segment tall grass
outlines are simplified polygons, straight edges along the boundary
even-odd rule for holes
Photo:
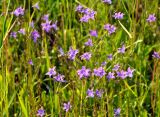
[[[100,0],[39,0],[40,11],[32,7],[38,0],[4,0],[0,2],[0,67],[0,117],[33,117],[37,116],[37,111],[42,107],[45,111],[45,116],[48,117],[114,117],[114,109],[121,108],[120,117],[160,117],[160,80],[160,65],[159,60],[152,57],[153,51],[159,52],[160,46],[159,40],[160,38],[160,32],[159,27],[160,23],[159,6],[160,2],[157,0],[112,0],[112,5],[105,4]],[[99,68],[104,61],[108,62],[103,67],[107,74],[112,71],[113,66],[118,63],[124,71],[129,67],[135,69],[133,78],[129,78],[121,79],[117,77],[114,79],[108,80],[105,76],[101,78],[97,77],[93,74],[93,69]],[[82,14],[76,12],[75,9],[79,4],[86,8],[90,8],[97,12],[95,16],[95,20],[91,20],[87,23],[83,23],[79,21],[82,16]],[[54,22],[57,21],[58,30],[53,32],[47,33],[42,29],[41,25],[44,14],[49,14],[49,19]],[[59,73],[64,75],[66,82],[57,82],[47,75],[48,70],[56,65],[56,71]],[[92,73],[90,77],[80,79],[76,71],[84,66],[91,69]],[[103,94],[101,98],[95,97],[87,97],[87,90],[92,88],[95,92],[97,89],[102,90]],[[117,27],[117,31],[109,36],[102,26],[108,23],[112,24]],[[67,54],[70,47],[72,47],[79,50],[79,52],[74,60],[69,60]],[[17,17],[12,14],[15,9],[20,6],[24,8],[25,12],[23,16]],[[41,36],[35,44],[31,38],[31,34],[34,29],[37,29]],[[27,34],[23,35],[17,33],[17,38],[13,38],[9,35],[14,31],[17,32],[21,28],[25,28]],[[115,20],[112,16],[115,12],[121,12],[125,14],[123,20]],[[92,56],[89,61],[81,60],[80,57],[84,52],[91,52]],[[154,13],[157,19],[152,24],[146,21],[149,15]],[[63,108],[63,104],[69,102],[73,105],[67,113]],[[116,51],[124,44],[126,46],[126,50],[124,54],[121,54]],[[93,46],[89,47],[84,46],[84,44],[89,38],[92,38]],[[89,35],[90,30],[97,30],[98,34],[98,37],[93,37]],[[65,55],[61,56],[58,50],[61,47],[64,51]],[[113,60],[108,60],[106,56],[113,53]],[[32,20],[35,23],[34,28],[30,27]],[[27,63],[31,58],[33,62],[33,65]]]

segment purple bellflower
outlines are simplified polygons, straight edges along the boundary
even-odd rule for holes
[[[117,71],[117,77],[121,77],[119,78],[125,79],[127,77],[126,72],[127,71],[120,70],[122,71]]]
[[[57,67],[52,67],[54,68],[49,68],[49,71],[45,74],[48,75],[49,75],[49,77],[56,75],[56,73],[55,68]]]
[[[80,56],[81,58],[81,60],[90,60],[91,56],[91,53],[89,52],[87,52]]]
[[[88,39],[88,40],[89,41],[85,42],[85,46],[91,46],[89,47],[93,46],[92,39]]]
[[[155,14],[150,14],[147,19],[147,21],[151,23],[151,22],[155,22],[156,20]]]
[[[39,10],[40,9],[39,4],[39,2],[35,3],[32,7],[38,9]]]
[[[94,89],[88,89],[87,92],[87,98],[90,97],[92,97],[93,99],[95,92],[92,90]]]
[[[126,72],[126,75],[131,78],[133,77],[133,75],[134,69],[130,69],[130,68],[129,66]]]
[[[102,0],[103,3],[111,4],[113,2],[110,0]]]
[[[25,35],[25,29],[23,28],[22,30],[21,28],[18,32],[21,34]]]
[[[114,71],[118,71],[120,66],[118,65],[120,64],[116,64],[116,66],[115,64],[112,70]]]
[[[24,15],[24,9],[21,7],[19,7],[16,9],[14,9],[16,10],[12,13],[16,16]]]
[[[152,54],[152,57],[159,59],[160,59],[160,54],[159,56],[158,52],[153,51],[155,52]]]
[[[101,67],[97,68],[99,69],[94,69],[94,75],[97,76],[101,78],[106,74],[105,70]]]
[[[118,48],[118,53],[125,53],[125,46],[124,45],[120,48]]]
[[[91,36],[97,37],[98,35],[96,30],[91,30],[90,33]]]
[[[114,18],[119,20],[123,19],[124,13],[119,12],[115,12],[113,16]]]
[[[100,90],[97,89],[95,93],[97,97],[101,98],[103,94],[103,92],[104,91]]]
[[[64,109],[67,113],[72,107],[70,103],[70,102],[66,103],[64,103],[63,106],[63,111]]]
[[[120,116],[121,109],[119,108],[115,109],[114,110],[114,117],[116,117]]]
[[[90,76],[90,72],[91,70],[90,69],[86,69],[86,67],[84,66],[82,66],[82,69],[78,70],[77,73],[79,76],[81,80],[84,76],[84,78],[88,78]]]
[[[53,78],[58,82],[66,82],[64,79],[65,76],[60,74],[57,75]]]
[[[10,35],[10,37],[15,38],[17,38],[17,32],[11,32]]]
[[[68,52],[68,57],[70,60],[74,60],[77,53],[79,52],[78,49],[74,50],[74,48],[73,50],[71,46]]]
[[[40,38],[40,35],[38,31],[36,30],[34,30],[31,34],[31,36],[34,42],[36,43],[38,38]]]
[[[45,22],[49,21],[49,14],[45,14],[42,18],[42,20],[47,21]]]
[[[37,112],[37,116],[43,117],[45,114],[45,110],[41,109],[40,108]]]
[[[110,71],[106,77],[109,79],[114,79],[115,78],[114,73],[111,72]]]
[[[33,62],[31,58],[28,62],[28,64],[33,65]]]
[[[116,31],[116,27],[113,25],[109,24],[105,24],[104,27],[105,30],[107,30],[109,35],[110,35]]]

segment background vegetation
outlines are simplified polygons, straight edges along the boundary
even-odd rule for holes
[[[38,0],[4,0],[0,2],[0,89],[0,117],[32,117],[37,116],[37,111],[41,108],[45,110],[45,117],[52,117],[110,117],[115,116],[114,109],[121,108],[120,117],[160,117],[160,65],[159,60],[152,57],[154,51],[158,52],[160,47],[159,38],[160,40],[160,0],[113,0],[111,5],[104,3],[100,0],[39,0],[39,2],[40,10],[32,7]],[[135,70],[134,73],[133,78],[124,78],[126,79],[117,78],[109,80],[105,76],[101,78],[97,77],[92,74],[89,78],[82,78],[81,80],[76,72],[84,66],[92,70],[101,66],[102,62],[107,62],[103,67],[108,74],[110,72],[115,64],[119,63],[122,69],[126,70],[129,67]],[[85,23],[80,22],[81,14],[75,11],[76,8],[79,4],[86,8],[92,9],[96,12],[95,19]],[[42,18],[45,14],[49,14],[49,19],[54,22],[57,21],[58,30],[47,33],[41,29]],[[53,67],[56,66],[57,73],[64,74],[66,82],[57,82],[45,74]],[[102,97],[87,97],[87,89],[99,90],[103,91]],[[79,50],[79,52],[74,60],[69,60],[67,54],[70,47],[72,47]],[[116,31],[111,35],[107,34],[103,27],[108,23],[112,24],[117,27]],[[24,9],[24,15],[17,17],[11,13],[20,6]],[[11,37],[10,35],[13,31],[17,32],[20,28],[25,28],[27,34],[23,35],[18,33],[16,38]],[[31,37],[31,33],[35,29],[40,33],[40,37],[35,44]],[[89,61],[81,60],[80,57],[84,52],[91,52],[92,56]],[[121,20],[115,20],[112,15],[116,12],[120,12],[124,13],[124,18]],[[154,13],[157,18],[155,22],[150,23],[146,21],[149,15]],[[67,113],[63,108],[63,103],[70,102],[72,106]],[[85,47],[84,44],[89,38],[91,38],[93,42],[93,47]],[[126,50],[124,54],[117,53],[117,51],[123,44],[126,46]],[[89,35],[90,30],[96,30],[98,34],[97,38]],[[113,60],[108,60],[106,56],[113,53]],[[60,46],[64,51],[64,55],[60,54],[59,50]],[[34,28],[30,26],[31,20],[35,23]],[[29,59],[33,61],[33,65],[28,63]]]

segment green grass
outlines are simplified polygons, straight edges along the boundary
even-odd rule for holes
[[[160,47],[160,32],[159,28],[160,24],[159,6],[160,2],[157,0],[113,0],[111,5],[104,4],[99,0],[40,0],[40,10],[33,9],[31,6],[39,0],[3,0],[0,4],[0,89],[0,117],[36,117],[37,111],[42,107],[45,111],[45,117],[113,117],[115,108],[121,108],[121,117],[160,117],[160,72],[159,74],[160,64],[158,59],[153,59],[152,56],[153,51],[159,51]],[[135,70],[133,78],[127,78],[123,80],[118,78],[109,81],[104,77],[101,79],[93,75],[87,79],[80,80],[77,74],[77,70],[84,66],[92,70],[99,67],[104,60],[108,63],[103,67],[107,73],[110,72],[113,67],[116,63],[120,64],[122,69],[126,70],[129,66]],[[97,12],[95,20],[91,20],[87,23],[81,23],[79,20],[82,15],[76,12],[75,7],[80,4],[87,8],[91,8]],[[45,14],[49,14],[50,18],[54,23],[57,19],[58,25],[58,30],[51,34],[46,34],[41,28],[41,17]],[[66,83],[53,82],[53,79],[45,75],[52,66],[56,66],[56,71],[65,76]],[[75,49],[80,49],[75,61],[68,60],[67,56],[59,56],[58,48],[61,46],[66,54],[71,46]],[[104,91],[102,98],[86,98],[87,94],[86,93],[88,88],[101,89]],[[35,28],[40,32],[41,36],[35,44],[30,37],[33,30],[34,29],[28,26],[33,19],[35,23]],[[114,24],[117,28],[116,32],[109,36],[102,26],[107,23]],[[10,13],[20,6],[25,7],[25,15],[17,18]],[[10,37],[10,32],[15,31],[17,32],[21,28],[26,28],[26,36],[18,35],[16,39]],[[81,61],[79,56],[88,51],[92,53],[91,61]],[[124,19],[119,21],[114,19],[112,16],[115,11],[119,11],[124,13]],[[148,23],[146,20],[149,14],[154,13],[157,18],[156,22],[152,23]],[[72,107],[67,113],[63,109],[63,103],[69,101],[71,102]],[[122,46],[123,43],[127,47],[125,55],[117,53],[117,49]],[[92,38],[94,47],[85,47],[84,44],[88,38]],[[94,29],[98,31],[98,37],[92,37],[89,35],[89,31]],[[114,57],[113,61],[109,61],[105,58],[112,53]],[[34,64],[33,66],[27,63],[31,58]]]

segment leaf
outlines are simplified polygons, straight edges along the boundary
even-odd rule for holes
[[[24,104],[23,99],[21,95],[18,95],[18,100],[19,98],[20,105],[25,116],[26,117],[28,117],[27,111]]]

